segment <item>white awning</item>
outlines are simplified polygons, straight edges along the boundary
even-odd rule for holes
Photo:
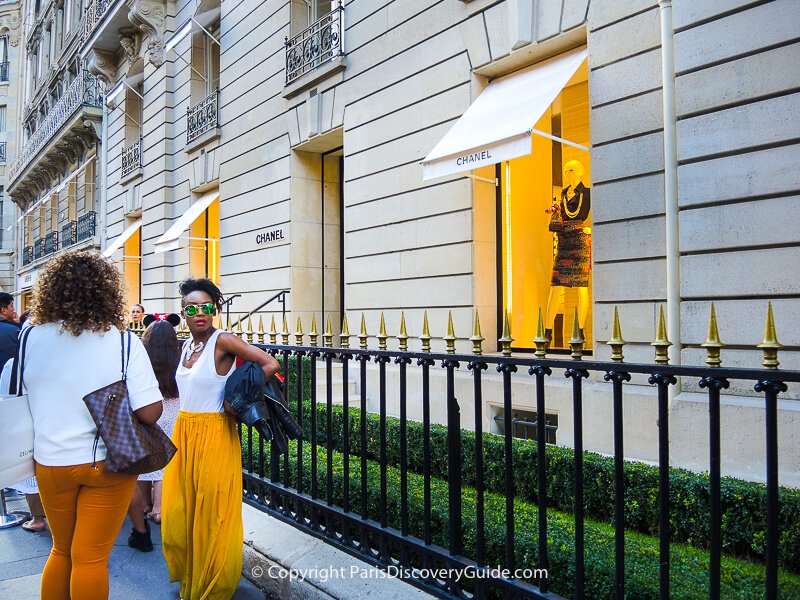
[[[586,48],[582,47],[552,58],[491,82],[423,161],[423,179],[427,180],[463,172],[530,154],[532,150],[532,132],[553,138],[548,134],[535,130],[534,126],[587,58]],[[572,144],[584,149],[589,149],[576,144]]]
[[[103,251],[102,255],[105,257],[110,257],[117,251],[124,246],[127,241],[135,232],[141,228],[142,224],[142,219],[140,218],[133,222]]]
[[[159,253],[168,251],[178,249],[179,245],[179,238],[204,211],[220,196],[219,190],[215,190],[202,196],[187,209],[155,243],[155,252]]]

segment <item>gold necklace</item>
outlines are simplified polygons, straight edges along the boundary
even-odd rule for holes
[[[564,207],[565,213],[568,218],[573,219],[579,214],[581,208],[582,202],[582,194],[576,192],[575,196],[578,196],[579,199],[577,207],[575,211],[571,212],[568,207],[568,199],[565,195],[564,202]]]

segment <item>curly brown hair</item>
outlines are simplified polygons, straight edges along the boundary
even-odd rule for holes
[[[31,314],[32,321],[37,324],[54,323],[63,323],[63,329],[74,335],[78,335],[84,331],[105,332],[112,328],[124,330],[127,311],[121,274],[111,262],[93,250],[67,252],[50,261],[42,270],[34,286]]]

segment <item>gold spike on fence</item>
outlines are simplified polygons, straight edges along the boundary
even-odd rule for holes
[[[349,330],[349,328],[346,313],[343,313],[343,318],[341,332],[339,336],[340,340],[340,346],[343,348],[349,348],[350,345],[349,340],[351,336]]]
[[[317,328],[316,315],[312,313],[312,318],[311,329],[309,334],[310,342],[311,346],[318,346],[318,336],[319,336]]]
[[[502,337],[498,340],[501,345],[501,351],[504,356],[511,356],[512,352],[511,345],[515,339],[511,337],[511,330],[509,316],[507,311],[505,311]]]
[[[289,345],[290,337],[290,333],[288,329],[288,324],[286,315],[284,313],[283,320],[282,329],[280,333],[281,337],[281,343],[284,345]]]
[[[538,309],[538,316],[536,337],[531,340],[535,343],[536,350],[534,354],[537,358],[545,358],[549,344],[549,341],[545,334],[543,319],[543,317],[541,305]]]
[[[778,369],[779,364],[778,357],[778,352],[782,345],[778,342],[776,332],[772,307],[770,302],[768,302],[765,330],[764,338],[761,343],[757,345],[757,348],[762,349],[764,357],[762,364],[765,369],[773,370]]]
[[[663,305],[659,307],[659,319],[655,339],[650,345],[655,347],[655,363],[664,365],[669,364],[669,358],[668,349],[672,344],[667,337],[667,331]]]
[[[256,334],[258,343],[264,343],[265,336],[265,332],[263,322],[263,316],[259,314],[259,322],[257,332]]]
[[[611,347],[611,360],[614,362],[623,362],[624,358],[622,348],[626,343],[621,334],[621,329],[619,320],[617,307],[615,305],[614,312],[614,317],[613,321],[612,334],[611,338],[607,341],[607,345]]]
[[[387,341],[388,337],[385,324],[385,320],[383,311],[382,310],[380,318],[379,332],[376,337],[378,341],[378,345],[380,350],[387,350]]]
[[[568,342],[571,350],[571,358],[574,360],[582,360],[583,349],[585,341],[581,332],[577,307],[574,310],[572,336]]]
[[[404,312],[405,311],[401,311],[400,332],[397,337],[399,344],[399,350],[404,352],[408,350],[407,342],[408,338],[405,319]]]
[[[481,330],[478,311],[476,308],[475,314],[473,335],[469,338],[473,346],[472,353],[476,355],[482,355],[482,343],[485,339],[482,335]]]
[[[365,320],[365,316],[363,312],[361,314],[360,332],[357,336],[359,340],[359,345],[360,349],[365,350],[367,349],[367,342],[368,336],[366,328]]]
[[[270,330],[268,333],[271,346],[277,344],[277,332],[275,322],[275,317],[276,316],[272,315]]]
[[[457,339],[455,335],[452,317],[452,311],[448,311],[448,319],[447,334],[442,338],[446,343],[446,350],[447,354],[455,354],[455,343],[456,339]]]
[[[243,330],[241,324],[241,320],[237,320],[236,329],[236,333],[235,331],[236,336],[240,338],[241,340],[243,337]]]
[[[420,336],[421,344],[421,348],[422,352],[429,353],[431,350],[430,341],[431,339],[428,320],[427,311],[424,311],[423,324],[423,330]]]
[[[333,347],[332,339],[333,341],[333,335],[331,321],[330,313],[329,312],[326,323],[326,327],[322,337],[323,337],[323,347]]]
[[[719,335],[715,307],[712,301],[711,307],[707,340],[700,345],[706,349],[706,364],[710,367],[720,367],[722,363],[720,355],[723,345],[720,340]]]
[[[252,320],[252,316],[248,315],[246,331],[246,340],[248,343],[252,343],[255,341]]]
[[[302,327],[301,318],[302,317],[298,316],[296,330],[294,334],[295,340],[295,345],[299,346],[303,346],[303,341],[304,335]]]

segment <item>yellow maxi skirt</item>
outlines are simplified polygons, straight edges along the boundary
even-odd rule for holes
[[[172,439],[179,450],[164,471],[162,507],[162,535],[163,551],[172,581],[180,581],[180,595],[183,600],[229,600],[235,593],[241,576],[243,537],[242,510],[242,471],[240,442],[233,419],[225,413],[193,413],[181,411],[176,422]]]

